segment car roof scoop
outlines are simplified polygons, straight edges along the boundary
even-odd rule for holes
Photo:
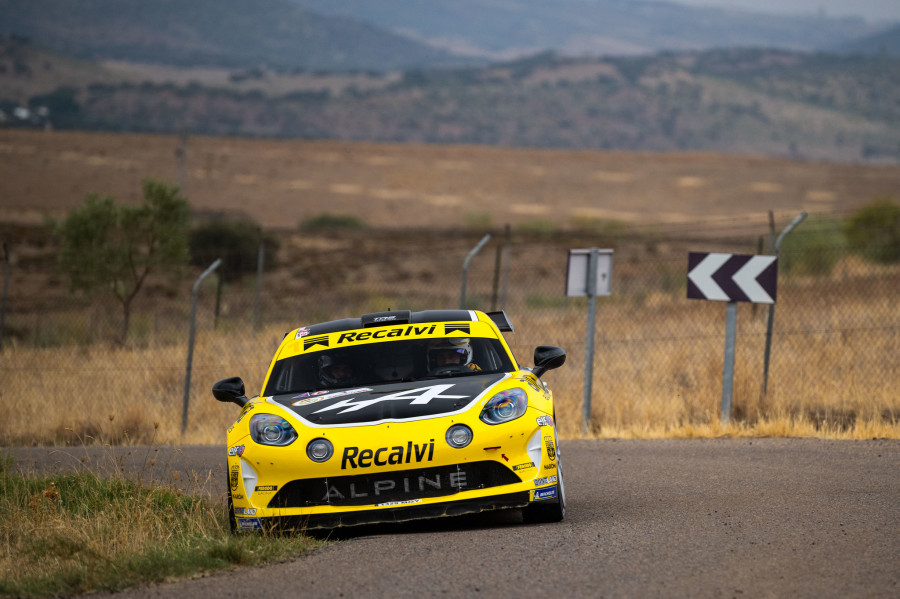
[[[361,317],[361,323],[363,327],[371,327],[386,326],[398,324],[406,324],[410,322],[411,310],[400,310],[398,311],[391,311],[366,314]]]

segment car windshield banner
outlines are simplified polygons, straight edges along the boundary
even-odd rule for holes
[[[460,413],[467,410],[497,383],[507,378],[508,374],[491,374],[432,379],[413,383],[396,383],[338,390],[296,394],[280,395],[269,400],[291,410],[306,424],[313,427],[330,427],[414,420]]]

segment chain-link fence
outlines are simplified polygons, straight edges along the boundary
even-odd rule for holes
[[[56,272],[52,244],[39,251],[10,243],[0,373],[6,415],[0,427],[2,444],[104,442],[218,442],[236,413],[211,399],[211,383],[229,376],[243,376],[251,395],[258,392],[275,348],[287,330],[321,321],[393,309],[477,308],[505,310],[516,329],[506,337],[520,364],[530,365],[536,345],[559,345],[569,353],[566,365],[545,375],[558,401],[558,420],[565,436],[581,433],[588,300],[564,296],[568,249],[597,247],[614,249],[610,296],[597,298],[591,430],[600,435],[658,434],[708,425],[719,420],[722,389],[726,303],[686,299],[688,252],[766,253],[771,240],[741,231],[736,227],[689,235],[692,227],[614,227],[568,234],[539,230],[497,231],[469,264],[464,301],[461,296],[464,259],[487,231],[274,231],[281,249],[266,254],[266,267],[259,279],[253,262],[240,277],[209,277],[200,284],[186,435],[181,432],[192,285],[204,268],[197,266],[176,280],[158,272],[135,299],[126,343],[121,346],[122,306],[101,292],[92,297],[69,295],[65,277]],[[900,413],[900,263],[868,260],[810,221],[793,233],[780,254],[777,305],[738,304],[733,407],[734,420],[748,424],[796,420],[838,429],[880,423],[896,428]],[[774,308],[770,365],[765,365],[767,326]]]

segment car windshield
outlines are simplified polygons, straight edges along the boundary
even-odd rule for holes
[[[472,337],[463,339],[455,338],[441,338],[391,341],[306,353],[279,360],[274,366],[264,393],[270,395],[352,387],[393,382],[486,374],[512,371],[514,366],[498,339]]]

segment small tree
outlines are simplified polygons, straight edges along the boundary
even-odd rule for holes
[[[147,179],[143,184],[143,204],[137,207],[117,205],[112,197],[93,194],[88,195],[83,206],[72,210],[58,227],[57,232],[61,238],[60,267],[69,277],[71,289],[89,292],[104,288],[108,288],[122,305],[123,317],[121,344],[125,344],[129,332],[131,304],[150,272],[157,269],[177,273],[188,259],[187,231],[189,215],[189,205],[176,186]]]

